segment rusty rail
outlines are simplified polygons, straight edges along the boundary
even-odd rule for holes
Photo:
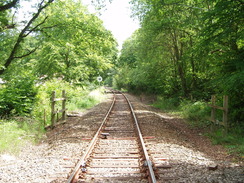
[[[142,147],[144,157],[145,161],[144,165],[148,167],[148,179],[150,183],[157,183],[156,179],[152,165],[152,163],[147,152],[146,148],[142,135],[138,122],[136,116],[134,112],[134,110],[130,102],[127,97],[123,94],[123,95],[126,99],[128,104],[129,104],[134,120],[136,127],[139,138],[139,141]]]
[[[97,141],[102,129],[102,128],[106,122],[107,119],[114,105],[115,101],[115,95],[113,98],[113,101],[108,111],[107,112],[105,117],[103,121],[95,135],[92,140],[87,150],[77,164],[73,171],[73,173],[72,173],[67,181],[67,183],[71,183],[75,181],[77,178],[78,172],[79,174],[79,170],[81,167],[85,167],[86,163],[85,159],[88,157]]]

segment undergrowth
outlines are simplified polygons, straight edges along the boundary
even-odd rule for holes
[[[181,100],[177,98],[167,98],[159,97],[157,101],[153,105],[154,107],[159,108],[167,112],[181,117],[187,120],[188,123],[191,127],[200,129],[204,131],[206,136],[207,136],[211,139],[213,144],[218,144],[222,145],[227,148],[230,153],[237,155],[243,159],[244,159],[244,126],[241,126],[232,122],[232,126],[230,126],[228,133],[224,133],[224,132],[221,126],[217,126],[216,128],[212,128],[212,123],[208,119],[211,114],[211,109],[207,106],[206,102],[198,101],[195,102],[187,100]],[[222,120],[222,112],[219,110],[216,111],[217,120]]]
[[[215,128],[212,133],[209,133],[207,134],[211,139],[214,145],[215,144],[220,144],[227,148],[230,153],[238,156],[241,157],[242,160],[244,160],[244,132],[243,127],[231,127],[227,134],[226,132],[225,134],[224,130],[219,127],[215,127]]]
[[[96,88],[95,86],[91,85],[88,87],[80,87],[71,85],[67,82],[54,79],[55,80],[48,81],[41,85],[39,88],[37,95],[38,100],[32,113],[35,118],[39,121],[45,122],[44,121],[44,117],[43,115],[45,110],[46,118],[46,125],[47,125],[51,124],[50,117],[51,116],[50,112],[51,112],[50,108],[51,104],[50,99],[53,91],[56,91],[56,98],[61,98],[62,96],[62,90],[65,90],[66,94],[67,101],[67,105],[66,108],[70,111],[82,111],[92,107],[100,102],[103,98],[103,89],[101,88]],[[62,102],[56,102],[56,108],[61,109]]]
[[[33,143],[39,138],[40,138],[43,133],[38,127],[35,123],[31,122],[26,118],[24,119],[0,120],[0,153],[7,153],[16,154],[20,151],[23,146],[29,144],[29,143]]]
[[[165,112],[174,113],[178,111],[179,112],[180,112],[179,109],[179,103],[180,103],[179,99],[175,98],[170,98],[158,97],[157,101],[153,104],[152,105],[157,108],[164,110]]]
[[[102,88],[98,88],[94,85],[80,87],[72,85],[70,83],[56,79],[52,79],[54,80],[47,81],[41,84],[37,88],[37,92],[34,101],[35,103],[31,106],[33,111],[26,113],[21,113],[13,115],[10,115],[6,118],[0,118],[0,153],[7,153],[14,154],[18,153],[21,148],[25,145],[29,143],[33,143],[38,141],[42,137],[45,132],[44,127],[51,124],[50,116],[51,110],[51,104],[50,100],[53,91],[56,91],[56,97],[61,99],[62,95],[62,90],[66,91],[67,100],[67,104],[66,108],[70,111],[82,111],[92,107],[100,102],[104,99],[103,90]],[[57,108],[61,109],[62,102],[57,102]],[[25,96],[24,92],[22,96]]]

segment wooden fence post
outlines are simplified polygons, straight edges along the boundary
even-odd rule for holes
[[[216,106],[216,97],[217,96],[213,95],[211,97],[211,105],[209,105],[211,108],[211,119],[210,119],[213,123],[214,124],[219,124],[223,126],[224,126],[225,130],[225,135],[228,131],[228,96],[223,96],[223,107],[219,106]],[[223,115],[222,122],[218,122],[216,119],[216,109],[222,110]],[[213,130],[212,126],[214,125],[211,125],[211,129]]]
[[[223,96],[223,123],[225,127],[226,133],[228,130],[228,96],[224,95],[226,96]]]
[[[66,107],[66,97],[65,90],[63,90],[62,93],[62,98],[56,98],[56,92],[54,91],[52,92],[51,103],[51,125],[52,129],[56,124],[55,123],[59,121],[59,113],[62,113],[62,118],[61,118],[64,122],[66,118],[66,110],[68,110],[64,107]],[[55,106],[57,101],[62,101],[62,108],[61,110],[55,109]],[[57,118],[56,116],[57,114]]]
[[[62,99],[63,97],[62,104],[62,120],[65,120],[66,118],[66,97],[65,90],[63,90],[62,93]]]
[[[51,105],[51,126],[53,127],[55,123],[55,104],[56,100],[55,102],[56,92],[54,91],[52,92]]]

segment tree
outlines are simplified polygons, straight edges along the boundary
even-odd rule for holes
[[[243,1],[219,0],[205,1],[207,0],[199,0],[195,1],[189,0],[163,0],[146,1],[142,0],[131,0],[134,7],[134,15],[140,19],[141,23],[141,27],[137,34],[136,39],[130,45],[130,47],[136,46],[135,52],[136,60],[127,75],[126,86],[145,90],[151,92],[158,92],[165,96],[170,97],[180,96],[186,98],[192,96],[197,99],[203,100],[207,100],[211,94],[229,95],[231,99],[230,109],[231,113],[230,115],[232,120],[240,121],[244,118],[241,113],[243,103],[240,99],[243,95],[243,61]],[[130,52],[126,51],[129,48],[123,48],[122,52],[127,55],[121,54],[121,61],[131,57]],[[121,67],[119,74],[124,73]]]
[[[6,3],[7,4],[0,4],[0,12],[3,11],[10,9],[16,6],[16,5],[18,1],[19,0],[13,0],[9,2],[8,0]]]
[[[15,27],[15,23],[14,25],[13,21],[10,25],[9,20],[9,10],[10,10],[15,7],[17,6],[18,0],[8,1],[4,0],[3,2],[0,2],[0,33],[5,29],[11,29]]]
[[[34,57],[36,66],[36,72],[40,75],[46,75],[50,78],[59,76],[70,82],[79,82],[89,80],[91,80],[100,73],[106,72],[112,65],[117,54],[116,44],[117,44],[111,33],[103,27],[102,22],[94,14],[89,14],[85,7],[81,3],[68,0],[70,1],[58,1],[47,9],[44,16],[48,16],[46,23],[40,26],[38,30],[39,32],[37,36],[42,43],[42,47],[37,52],[36,56]],[[61,20],[60,17],[64,17]]]
[[[9,67],[12,62],[16,59],[22,58],[28,56],[37,50],[37,48],[33,48],[32,50],[22,53],[20,51],[22,47],[21,43],[23,43],[26,37],[30,35],[32,33],[41,25],[46,22],[47,17],[46,17],[38,24],[34,26],[33,25],[33,24],[39,16],[44,9],[51,4],[54,0],[48,0],[46,3],[45,0],[42,0],[38,7],[37,13],[34,14],[32,18],[31,18],[20,32],[17,37],[13,44],[13,46],[9,52],[9,56],[4,60],[0,69],[0,74],[1,76],[8,67]]]
[[[210,52],[209,56],[216,59],[216,65],[218,73],[214,81],[218,88],[218,93],[225,94],[229,96],[230,100],[230,111],[232,111],[230,115],[233,120],[238,121],[243,121],[244,118],[242,110],[243,110],[243,100],[242,100],[244,93],[243,85],[244,81],[243,77],[244,73],[243,59],[244,57],[243,38],[243,20],[244,2],[240,0],[235,1],[227,0],[214,0],[215,4],[209,11],[204,14],[204,20],[205,26],[202,33],[203,39],[202,47]]]

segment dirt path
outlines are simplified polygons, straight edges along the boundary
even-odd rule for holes
[[[170,174],[177,178],[173,182],[228,182],[239,183],[244,182],[244,172],[241,164],[231,162],[231,158],[223,147],[214,145],[205,137],[201,135],[198,131],[190,129],[182,119],[175,118],[140,102],[137,97],[129,95],[129,99],[131,100],[137,115],[144,136],[155,136],[157,143],[152,145],[150,151],[160,151],[162,155],[172,167],[170,171],[165,171],[165,175]],[[8,159],[0,155],[0,182],[15,182],[24,183],[28,182],[32,183],[65,182],[67,176],[77,161],[79,156],[85,151],[90,139],[99,126],[111,101],[111,96],[108,96],[107,100],[78,117],[69,117],[66,123],[57,127],[53,130],[48,132],[46,138],[38,145],[28,145],[19,156]],[[214,170],[210,170],[212,166]]]

